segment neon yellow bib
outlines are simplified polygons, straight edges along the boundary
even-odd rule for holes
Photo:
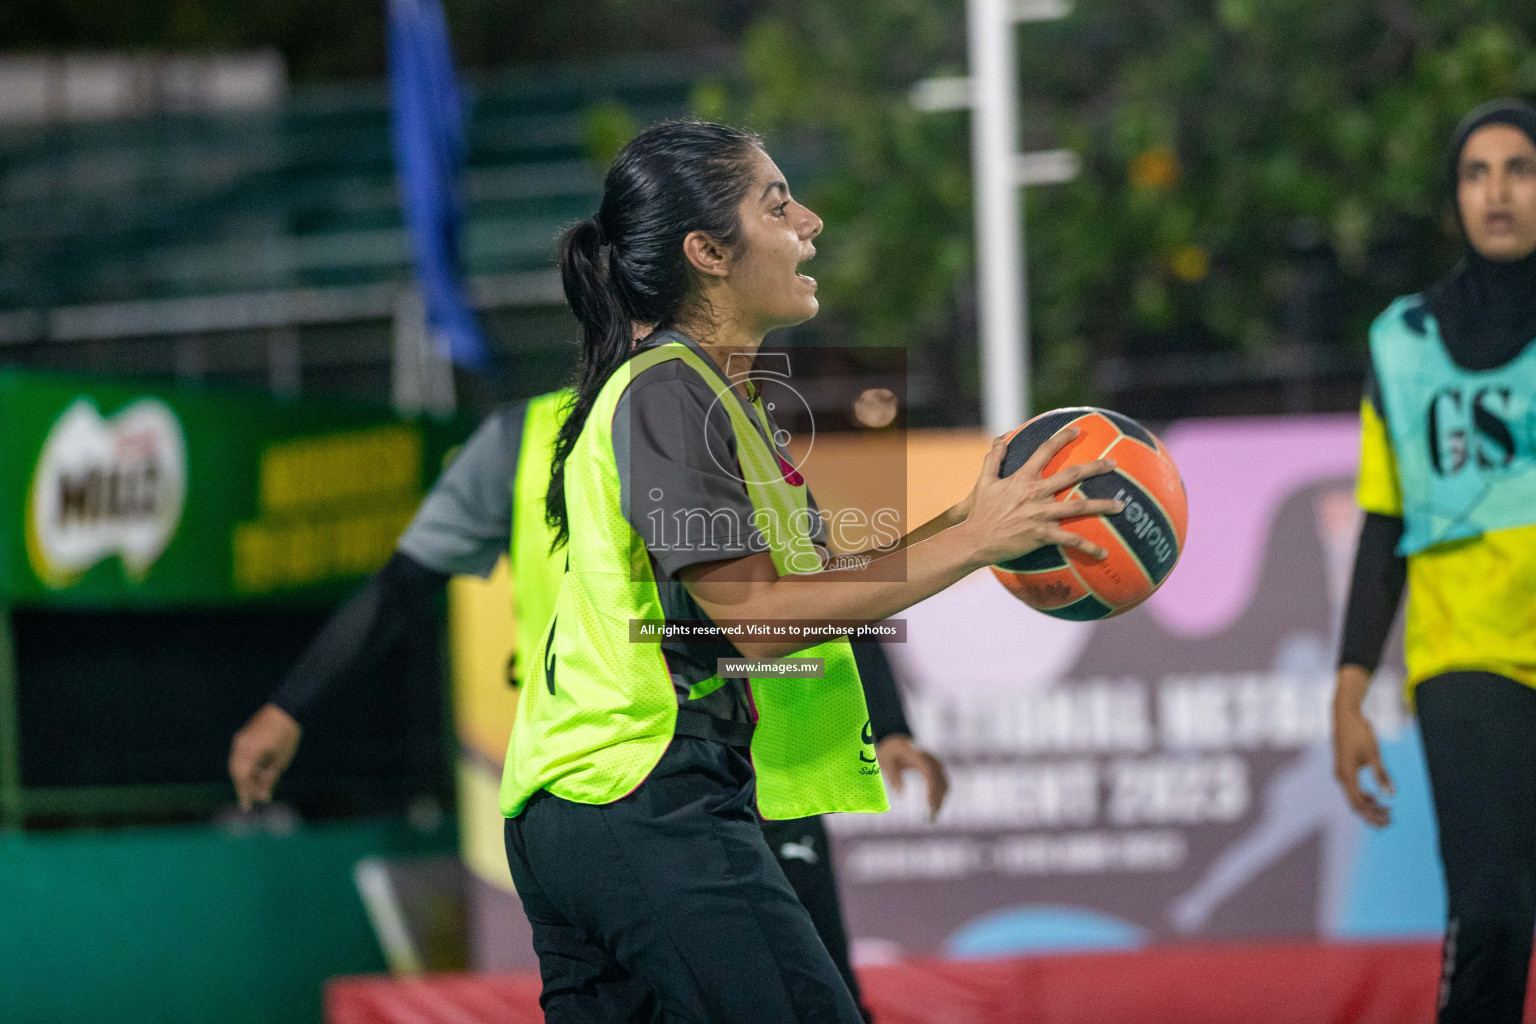
[[[568,411],[572,392],[564,390],[533,397],[527,405],[512,498],[512,529],[511,572],[516,619],[516,647],[513,654],[513,676],[520,682],[528,677],[531,659],[529,653],[537,646],[553,614],[565,557],[564,551],[551,552],[555,534],[544,518],[545,496],[549,486],[554,443]]]
[[[501,791],[501,812],[514,817],[540,788],[575,803],[602,804],[622,798],[643,783],[674,737],[678,698],[658,640],[630,641],[630,620],[665,618],[646,546],[621,514],[619,474],[613,452],[612,421],[624,390],[642,371],[680,358],[723,395],[754,515],[779,575],[820,567],[810,536],[806,486],[786,482],[774,452],[738,397],[719,381],[718,373],[688,346],[673,341],[638,353],[604,385],[565,467],[565,491],[570,532],[569,559],[550,624],[532,653],[508,750]],[[761,815],[777,819],[840,811],[882,811],[889,807],[870,741],[867,707],[849,642],[840,638],[801,651],[801,656],[826,659],[823,679],[752,678],[748,683],[758,717],[751,746]],[[692,688],[696,696],[721,684],[712,678]]]

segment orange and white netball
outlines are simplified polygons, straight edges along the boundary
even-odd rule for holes
[[[1089,406],[1053,410],[1034,417],[1009,435],[1007,451],[1000,472],[1005,477],[1018,470],[1045,441],[1065,427],[1074,426],[1081,432],[1041,470],[1045,478],[1066,466],[1111,457],[1117,465],[1111,472],[1088,478],[1056,496],[1057,500],[1077,497],[1123,500],[1124,510],[1114,515],[1088,516],[1062,521],[1062,528],[1090,539],[1109,554],[1101,560],[1051,544],[991,568],[1006,589],[1030,606],[1055,617],[1081,621],[1105,618],[1124,612],[1146,600],[1168,577],[1181,553],[1187,531],[1187,500],[1180,474],[1161,442],[1149,430],[1123,414]]]

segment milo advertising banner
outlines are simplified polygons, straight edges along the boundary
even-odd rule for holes
[[[885,815],[843,815],[833,819],[836,859],[856,955],[867,962],[903,955],[980,956],[1072,949],[1127,949],[1168,941],[1243,938],[1388,938],[1438,935],[1444,912],[1422,754],[1401,691],[1401,640],[1394,637],[1369,703],[1398,792],[1390,828],[1372,831],[1350,812],[1333,777],[1329,710],[1339,627],[1359,524],[1353,496],[1358,424],[1349,416],[1183,422],[1162,432],[1188,486],[1188,546],[1168,582],[1146,605],[1119,617],[1088,624],[1055,620],[1017,603],[985,570],[904,613],[907,642],[888,646],[919,742],[945,760],[953,783],[946,806],[930,823],[922,784],[914,775]],[[951,498],[963,494],[988,442],[980,437],[953,438],[925,463],[926,442],[915,436],[909,448],[913,499],[952,464],[964,469],[940,491]],[[912,522],[938,510],[913,509]]]
[[[464,433],[459,424],[400,420],[381,408],[327,402],[282,402],[239,394],[190,393],[136,384],[11,372],[0,374],[0,593],[7,604],[42,606],[203,606],[267,600],[327,601],[384,562],[438,469],[445,450]]]

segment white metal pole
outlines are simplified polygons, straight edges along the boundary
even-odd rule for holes
[[[981,345],[983,416],[986,429],[993,435],[1013,429],[1027,418],[1028,357],[1022,234],[1023,230],[1016,171],[1016,99],[1015,16],[1008,0],[968,0],[967,6],[972,112],[972,149],[977,266],[978,320]]]
[[[424,303],[415,286],[402,286],[396,295],[394,303],[392,361],[392,402],[396,411],[402,415],[419,414],[425,406],[427,387],[422,356],[427,344],[427,329]]]

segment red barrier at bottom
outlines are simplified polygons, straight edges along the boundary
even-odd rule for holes
[[[1433,1020],[1440,954],[1438,944],[1302,944],[1164,948],[1130,953],[1066,955],[981,962],[911,962],[868,970],[868,1001],[881,1024],[1274,1024],[1427,1024]]]
[[[1138,952],[1059,955],[984,961],[910,961],[860,969],[868,1003],[881,1024],[1427,1024],[1433,1020],[1440,951],[1437,943],[1393,944],[1279,944],[1157,948]],[[532,1024],[543,1019],[538,1006],[539,978],[533,975],[437,975],[420,979],[340,978],[326,986],[326,1024]]]
[[[531,1024],[544,1020],[538,1001],[542,981],[535,972],[512,974],[457,974],[431,975],[417,979],[398,979],[378,977],[350,977],[333,979],[325,986],[325,1024]]]

